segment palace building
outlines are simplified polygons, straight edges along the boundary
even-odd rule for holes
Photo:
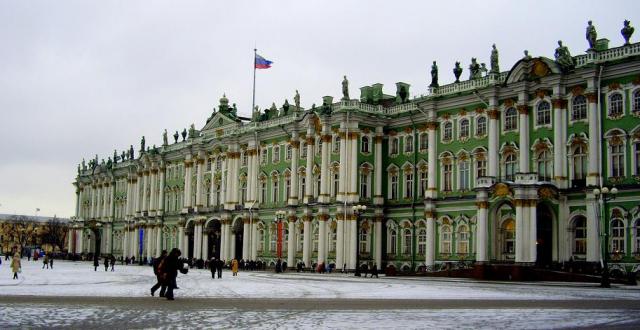
[[[589,40],[589,50],[574,57],[560,42],[554,58],[525,56],[505,71],[499,71],[497,48],[492,49],[490,69],[472,59],[468,80],[458,80],[462,67],[455,66],[456,83],[438,85],[438,69],[434,61],[428,95],[411,96],[409,84],[398,82],[393,95],[384,93],[382,84],[360,87],[360,98],[350,98],[346,76],[341,99],[325,96],[320,105],[302,109],[296,92],[295,103],[253,112],[252,118],[243,118],[225,96],[203,126],[168,137],[165,130],[162,146],[135,148],[104,161],[80,165],[75,184],[77,205],[69,235],[69,251],[77,253],[110,253],[138,259],[158,256],[161,250],[179,247],[187,257],[256,260],[272,265],[280,258],[292,268],[301,261],[308,267],[320,262],[352,270],[363,264],[406,271],[437,270],[439,265],[456,260],[481,264],[550,265],[571,261],[598,264],[604,256],[615,267],[634,268],[640,256],[640,43],[629,43],[610,49],[607,39]]]

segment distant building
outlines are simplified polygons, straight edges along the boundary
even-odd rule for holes
[[[66,241],[67,229],[69,219],[65,218],[38,216],[32,216],[9,214],[0,214],[0,250],[4,253],[8,253],[12,251],[21,251],[25,248],[40,248],[47,252],[62,252],[68,244]]]
[[[433,82],[427,96],[409,98],[409,84],[397,83],[395,95],[384,94],[382,84],[361,87],[359,99],[349,99],[346,77],[343,98],[324,97],[321,104],[306,110],[287,103],[254,113],[251,119],[240,117],[224,95],[218,107],[200,130],[192,129],[165,138],[164,146],[136,148],[134,158],[123,155],[80,169],[75,183],[77,202],[70,249],[78,253],[98,251],[139,258],[157,256],[162,249],[181,248],[186,257],[261,260],[273,265],[280,256],[291,267],[301,261],[307,266],[322,262],[354,270],[357,264],[392,266],[401,271],[428,270],[450,261],[547,266],[573,260],[597,265],[605,254],[620,267],[634,265],[640,256],[640,42],[609,49],[605,38],[584,54],[572,57],[560,44],[556,59],[526,55],[505,72],[493,68],[488,72],[472,65],[471,79],[441,86]],[[617,198],[608,202],[598,199],[606,189],[618,191]],[[367,205],[366,211],[358,217],[352,206]],[[605,248],[600,235],[605,231],[611,239]]]

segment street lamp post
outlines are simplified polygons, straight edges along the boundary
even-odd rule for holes
[[[276,218],[277,241],[277,258],[280,259],[282,258],[282,228],[283,220],[286,214],[287,213],[283,210],[279,210],[275,212]]]
[[[368,206],[359,204],[357,205],[353,205],[352,208],[353,212],[356,217],[356,261],[354,277],[355,276],[361,277],[360,269],[359,260],[360,248],[359,243],[360,229],[359,216],[365,212]]]
[[[610,283],[608,263],[609,230],[609,223],[606,218],[606,203],[611,200],[615,199],[618,192],[618,188],[614,187],[610,189],[608,187],[594,188],[593,193],[595,197],[595,202],[597,207],[598,225],[604,222],[604,229],[600,236],[602,236],[601,243],[603,272],[601,278],[601,282],[600,287],[605,288],[610,288]]]

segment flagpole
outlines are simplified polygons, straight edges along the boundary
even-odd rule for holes
[[[256,77],[256,60],[257,50],[258,49],[254,48],[254,61],[253,84],[253,89],[252,106],[251,111],[252,115],[255,110],[255,95]]]

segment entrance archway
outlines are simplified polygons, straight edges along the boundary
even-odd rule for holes
[[[185,229],[185,234],[187,237],[187,242],[188,242],[187,246],[186,257],[190,259],[193,258],[194,252],[194,222],[190,221],[187,225]]]
[[[538,204],[536,208],[536,226],[537,234],[536,247],[537,253],[536,264],[539,266],[549,266],[553,261],[553,213],[549,206],[545,204]]]
[[[513,262],[515,259],[515,232],[516,228],[515,223],[515,209],[510,201],[506,200],[497,204],[490,213],[490,223],[493,229],[491,241],[492,243],[493,259],[499,262]]]
[[[236,218],[233,224],[232,231],[234,239],[232,242],[234,245],[232,256],[233,257],[238,260],[242,260],[243,250],[243,223],[242,218]]]
[[[220,259],[221,237],[221,222],[217,219],[211,219],[206,225],[204,231],[208,238],[207,243],[207,249],[208,253],[207,254],[209,258],[213,258]]]

